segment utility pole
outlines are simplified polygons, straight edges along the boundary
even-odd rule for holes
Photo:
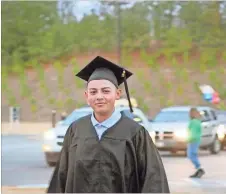
[[[120,6],[121,4],[119,0],[117,3],[116,1],[117,11],[117,37],[118,43],[117,48],[118,62],[121,66],[121,41],[122,43],[121,34],[121,10]]]

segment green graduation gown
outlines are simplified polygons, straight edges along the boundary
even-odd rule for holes
[[[56,166],[49,184],[47,191],[47,193],[120,193],[169,193],[169,188],[167,178],[161,158],[151,138],[146,130],[140,125],[134,121],[124,116],[112,127],[105,131],[100,141],[91,122],[91,116],[89,115],[73,123],[69,128],[66,133],[59,161]]]

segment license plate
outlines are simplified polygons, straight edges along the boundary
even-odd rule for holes
[[[156,146],[159,147],[163,147],[164,146],[164,142],[156,142]]]

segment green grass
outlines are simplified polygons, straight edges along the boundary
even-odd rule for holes
[[[147,93],[151,93],[150,92],[154,90],[152,90],[153,88],[151,82],[151,80],[147,80],[149,81],[145,81],[144,84],[144,88]]]
[[[118,65],[129,67],[131,67],[132,63],[133,63],[132,58],[129,52],[124,49],[122,52],[122,64],[120,64]]]
[[[161,106],[169,106],[176,103],[174,100],[169,100],[168,94],[175,88],[175,95],[183,97],[183,103],[188,104],[192,103],[186,96],[186,88],[184,88],[184,83],[192,85],[196,94],[202,95],[199,89],[199,83],[192,79],[184,65],[189,63],[189,54],[186,50],[183,55],[183,64],[179,63],[176,58],[172,56],[174,50],[169,48],[165,48],[151,55],[149,55],[144,49],[141,53],[141,57],[146,67],[152,72],[159,73],[159,77],[153,81],[160,83],[160,87],[156,88],[152,85],[152,77],[147,78],[146,73],[142,68],[137,68],[133,75],[137,76],[138,81],[143,87],[146,94],[154,94],[156,99],[158,95],[158,100]],[[61,110],[62,109],[73,106],[77,107],[85,105],[82,98],[79,103],[70,97],[71,91],[65,86],[63,74],[65,65],[58,61],[53,64],[58,76],[58,89],[65,94],[65,99],[62,101],[58,101],[54,98],[50,98],[51,88],[47,87],[45,79],[45,72],[41,65],[35,61],[28,63],[35,67],[40,88],[40,91],[44,93],[48,104],[53,107]],[[222,87],[226,73],[223,67],[213,68],[217,61],[216,58],[216,53],[212,50],[203,50],[199,60],[194,60],[191,64],[193,71],[206,74],[212,86],[219,92],[221,100],[226,98],[226,89]],[[8,86],[9,72],[12,72],[18,76],[19,80],[20,94],[30,102],[32,111],[34,112],[38,111],[38,106],[34,97],[32,97],[31,90],[29,87],[27,78],[25,72],[24,67],[18,64],[12,66],[11,71],[3,65],[2,70],[2,91],[7,98],[9,105],[16,105],[17,103],[15,96]],[[161,64],[158,64],[157,60],[158,56],[163,53],[164,53],[168,59],[168,63],[172,65],[170,70],[175,70],[173,82],[169,79],[160,71],[164,70],[159,68]],[[129,86],[130,96],[136,98],[144,111],[148,111],[151,107],[151,105],[144,103],[142,91],[133,90],[133,86]],[[124,66],[129,66],[133,63],[131,55],[125,50],[123,52],[122,62]],[[86,83],[74,75],[75,91],[85,87]],[[76,60],[74,58],[71,62],[73,65],[73,75],[79,72],[80,68]],[[222,102],[215,107],[225,108],[225,104]],[[207,72],[210,68],[215,70],[209,72],[208,76]],[[166,89],[164,97],[162,94],[164,89],[165,91]],[[226,52],[224,52],[225,61],[226,59]]]
[[[50,92],[46,85],[45,77],[45,73],[44,69],[41,65],[41,64],[36,61],[33,61],[32,65],[33,63],[33,65],[35,68],[37,75],[37,76],[39,83],[40,88],[43,93],[44,93],[45,97],[48,97],[50,94]],[[34,66],[34,64],[35,64],[37,65]]]
[[[75,101],[71,98],[67,98],[65,102],[65,106],[68,108],[69,108],[75,104]]]
[[[20,86],[21,96],[25,98],[28,98],[31,94],[31,89],[29,88],[27,78],[25,74],[23,73],[22,72],[19,76]]]
[[[30,100],[31,111],[34,113],[38,111],[38,107],[37,102],[33,96],[30,96],[29,100]]]
[[[48,104],[52,106],[52,107],[56,105],[56,99],[51,97],[47,99]]]
[[[166,102],[165,96],[159,96],[159,101],[161,106],[163,106],[167,103]]]
[[[182,95],[184,94],[184,89],[182,85],[180,83],[177,88],[177,95],[181,96]]]
[[[74,75],[74,80],[75,86],[79,89],[84,88],[85,84],[85,81],[84,81],[79,78],[75,76]],[[79,66],[78,66],[76,62],[74,65],[73,72],[73,74],[77,74],[80,70]]]

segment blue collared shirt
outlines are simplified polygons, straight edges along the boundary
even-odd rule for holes
[[[100,140],[102,136],[102,135],[106,130],[114,125],[119,121],[121,117],[121,113],[115,110],[111,116],[106,120],[101,123],[100,123],[95,119],[94,114],[95,113],[92,113],[91,120],[92,123],[98,135],[99,139]]]

